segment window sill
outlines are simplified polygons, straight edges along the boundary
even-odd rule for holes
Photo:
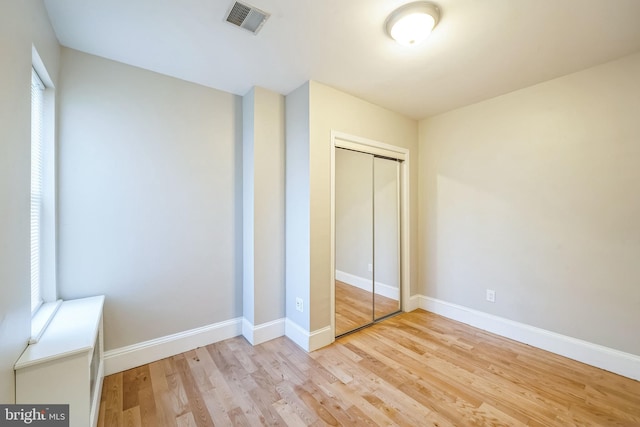
[[[61,299],[56,301],[42,304],[33,316],[31,320],[31,337],[28,344],[33,344],[37,343],[48,326],[51,322],[63,301]]]

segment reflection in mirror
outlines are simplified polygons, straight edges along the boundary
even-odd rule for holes
[[[375,283],[374,290],[374,315],[376,320],[394,313],[400,310],[400,253],[399,194],[399,164],[397,160],[375,157],[374,162],[374,276]]]
[[[335,264],[336,268],[335,299],[335,334],[338,336],[369,324],[373,321],[373,182],[373,155],[337,148],[335,152]]]

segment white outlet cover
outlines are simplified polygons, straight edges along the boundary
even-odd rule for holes
[[[490,302],[495,302],[495,290],[486,289],[486,300]]]

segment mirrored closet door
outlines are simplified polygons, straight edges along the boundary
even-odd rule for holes
[[[400,192],[399,161],[370,154],[336,147],[335,160],[335,278],[335,335],[339,336],[371,324],[376,321],[400,311],[400,221],[399,198]]]

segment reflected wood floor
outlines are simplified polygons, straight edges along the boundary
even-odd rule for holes
[[[372,293],[337,280],[335,284],[335,331],[336,335],[341,335],[364,325],[371,323],[373,306]],[[393,313],[399,310],[399,301],[379,295],[375,295],[375,312],[377,318]]]
[[[313,426],[336,425],[461,426],[640,426],[640,382],[629,379],[515,342],[421,310],[402,314],[338,340],[332,345],[308,354],[284,337],[253,347],[241,337],[219,342],[105,378],[98,422],[99,427],[140,426],[195,426],[232,425],[251,426],[268,425]]]

